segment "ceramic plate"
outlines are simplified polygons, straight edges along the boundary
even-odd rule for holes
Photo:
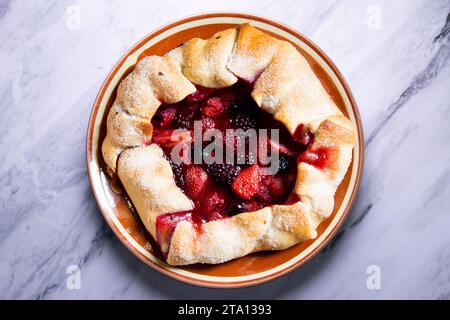
[[[349,88],[342,76],[330,59],[310,40],[301,34],[279,23],[263,18],[245,14],[231,13],[212,13],[194,16],[171,23],[151,33],[135,45],[121,58],[103,83],[93,107],[89,123],[87,138],[87,157],[88,171],[92,188],[102,214],[119,239],[138,257],[151,267],[168,276],[184,282],[201,286],[221,288],[243,287],[262,283],[279,277],[297,268],[309,260],[323,248],[335,234],[345,219],[354,201],[360,183],[363,161],[363,141],[361,123],[357,107]],[[235,26],[247,22],[267,33],[290,42],[306,57],[317,75],[338,106],[349,118],[357,129],[358,134],[353,154],[353,160],[343,181],[339,187],[335,196],[335,207],[331,217],[322,222],[318,229],[318,237],[282,251],[257,253],[218,265],[196,265],[185,267],[172,267],[165,263],[157,245],[145,230],[132,206],[117,181],[111,180],[106,171],[106,166],[101,155],[101,145],[106,133],[106,115],[115,98],[117,84],[132,70],[134,65],[146,55],[161,55],[193,37],[208,38],[218,31]]]

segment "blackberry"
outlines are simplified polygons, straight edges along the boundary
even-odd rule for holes
[[[232,200],[229,205],[228,210],[228,214],[231,216],[233,216],[240,213],[246,212],[246,208],[245,203],[243,200]]]
[[[239,106],[236,101],[232,101],[231,103],[230,101],[230,107],[232,110],[236,110],[235,111],[239,109]]]
[[[228,209],[228,212],[229,216],[233,216],[239,214],[239,213],[256,211],[264,207],[263,203],[260,202],[255,200],[247,201],[236,199],[235,199],[230,202]]]
[[[243,113],[238,113],[234,119],[233,120],[234,127],[238,129],[242,129],[245,131],[249,129],[257,127],[256,126],[256,121],[254,118],[247,114]]]
[[[179,113],[175,118],[174,120],[176,124],[177,124],[179,128],[184,128],[189,130],[193,128],[194,116],[194,114],[190,113],[192,114]]]
[[[205,164],[207,173],[213,178],[213,179],[222,184],[229,185],[233,184],[232,183],[240,172],[241,168],[238,166],[231,164],[220,164],[215,163],[211,164]]]
[[[249,150],[247,145],[245,152],[243,154],[239,152],[236,152],[236,160],[238,164],[242,164],[249,165],[256,164],[258,163],[257,158],[257,153],[254,152]]]
[[[289,167],[289,163],[287,159],[284,156],[280,155],[279,154],[278,165],[278,173],[283,172],[285,172]]]
[[[168,160],[172,169],[173,174],[175,179],[176,185],[181,188],[184,188],[185,184],[185,182],[183,172],[183,165],[174,163],[169,157],[166,157]]]

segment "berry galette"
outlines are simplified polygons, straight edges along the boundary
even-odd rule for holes
[[[248,24],[216,33],[208,40],[193,38],[163,56],[149,56],[138,62],[134,69],[119,85],[116,98],[107,117],[107,134],[102,146],[102,154],[111,174],[118,176],[146,228],[159,245],[169,265],[183,265],[198,263],[216,264],[262,250],[280,250],[316,237],[318,224],[333,212],[334,195],[350,164],[355,135],[353,126],[337,107],[305,59],[291,44],[268,35]]]

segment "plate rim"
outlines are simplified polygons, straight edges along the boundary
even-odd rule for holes
[[[313,42],[306,36],[294,29],[280,22],[264,17],[246,13],[226,11],[228,12],[215,12],[201,13],[174,20],[155,29],[147,34],[130,47],[114,65],[106,77],[101,86],[92,107],[89,119],[86,138],[86,151],[87,169],[91,188],[100,211],[117,238],[136,256],[143,262],[164,275],[185,283],[198,286],[212,288],[239,288],[252,286],[265,283],[279,278],[293,271],[308,262],[328,244],[342,226],[351,211],[360,187],[364,162],[364,153],[365,149],[362,123],[358,107],[348,84],[340,71],[329,57]],[[358,164],[354,186],[344,211],[334,227],[322,241],[304,258],[281,270],[255,279],[225,282],[218,282],[194,278],[171,271],[149,259],[140,252],[125,238],[106,212],[98,198],[99,191],[94,183],[90,164],[94,161],[92,152],[94,127],[98,114],[100,104],[107,89],[120,68],[129,57],[149,41],[162,33],[180,25],[197,20],[203,20],[210,18],[238,18],[261,22],[282,30],[300,40],[315,51],[326,63],[337,77],[349,100],[356,124],[359,146],[358,159],[353,159],[353,163]]]

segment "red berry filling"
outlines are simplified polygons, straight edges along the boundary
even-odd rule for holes
[[[176,183],[193,202],[195,208],[191,211],[171,213],[158,216],[157,223],[158,242],[167,244],[177,223],[184,220],[189,221],[198,226],[209,221],[226,218],[242,212],[255,211],[274,204],[293,203],[299,200],[292,192],[296,179],[296,164],[301,161],[323,168],[330,158],[329,149],[310,151],[313,136],[300,125],[293,138],[286,128],[271,115],[258,108],[250,95],[252,87],[247,83],[241,81],[232,87],[220,90],[197,87],[198,91],[180,102],[172,105],[160,107],[152,121],[154,129],[152,141],[162,147],[172,166]],[[214,128],[222,132],[223,154],[229,148],[234,155],[232,163],[226,162],[224,157],[220,163],[197,163],[189,162],[178,164],[170,160],[172,149],[181,141],[189,145],[191,159],[194,159],[194,147],[197,142],[204,148],[200,150],[201,156],[206,153],[207,145],[212,142],[199,141],[193,130],[199,127],[202,134]],[[249,138],[244,136],[233,137],[231,141],[227,135],[227,129],[278,129],[279,136],[278,140],[270,136],[258,136],[258,149],[256,154],[248,152]],[[263,174],[263,169],[269,167],[264,158],[277,159],[272,166],[275,170],[272,175]],[[242,142],[245,148],[245,154],[240,155],[238,145]],[[175,129],[185,129],[174,134]],[[196,128],[195,121],[200,121]],[[210,154],[216,156],[215,151]],[[271,157],[274,153],[278,157]],[[220,142],[213,139],[214,143]]]
[[[259,166],[255,164],[241,171],[234,181],[231,186],[235,194],[240,198],[244,200],[249,200],[253,198],[257,192],[259,188],[261,176]]]
[[[331,148],[327,148],[321,147],[322,148],[313,149],[309,147],[306,151],[300,154],[297,159],[297,163],[305,162],[316,167],[321,169],[330,168],[334,168],[335,154]]]
[[[192,222],[192,212],[177,212],[158,216],[156,222],[156,235],[157,241],[161,246],[162,252],[167,252],[168,248],[166,247],[169,243],[176,226],[179,222],[184,221]]]

